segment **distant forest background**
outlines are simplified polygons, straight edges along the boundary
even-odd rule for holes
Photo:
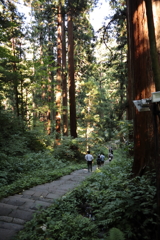
[[[123,134],[123,129],[128,127],[129,123],[126,119],[126,115],[127,99],[126,95],[127,81],[127,40],[126,5],[118,3],[110,3],[112,8],[115,12],[113,16],[105,16],[110,19],[108,26],[102,26],[96,34],[89,21],[89,13],[96,6],[97,1],[61,1],[32,1],[32,4],[24,2],[31,10],[31,23],[26,25],[24,16],[17,11],[17,4],[12,1],[1,1],[1,31],[0,35],[1,41],[0,51],[1,59],[1,73],[0,77],[1,99],[1,110],[9,121],[22,121],[17,127],[22,127],[21,124],[26,127],[28,132],[33,132],[41,135],[40,142],[47,145],[46,139],[56,145],[62,140],[64,136],[70,136],[81,140],[87,142],[89,146],[98,142],[106,142],[110,140],[114,137],[123,142],[127,140],[127,134]],[[2,129],[10,128],[10,122],[4,121],[4,115],[3,116],[1,125]]]

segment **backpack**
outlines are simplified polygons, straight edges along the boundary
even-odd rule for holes
[[[101,160],[100,155],[98,155],[97,160],[97,164],[100,164]]]
[[[101,155],[100,158],[103,163],[105,158],[104,155]]]
[[[109,160],[110,162],[113,158],[113,154],[111,153],[109,153]]]

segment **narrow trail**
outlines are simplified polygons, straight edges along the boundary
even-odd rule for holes
[[[66,194],[69,190],[70,191],[80,184],[83,180],[87,178],[90,174],[87,169],[81,169],[73,172],[69,175],[64,176],[59,179],[52,182],[36,186],[22,192],[22,193],[7,197],[0,200],[0,240],[11,240],[17,233],[19,230],[23,229],[24,225],[27,221],[31,220],[33,216],[33,213],[40,208],[38,207],[45,208],[51,205],[54,201],[54,200],[59,198]],[[97,167],[98,166],[93,166],[93,172]],[[104,161],[107,162],[109,161]]]

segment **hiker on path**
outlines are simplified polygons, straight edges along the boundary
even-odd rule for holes
[[[100,158],[101,162],[101,166],[105,165],[104,164],[105,156],[104,157],[103,153],[101,153]]]
[[[99,169],[101,165],[101,162],[100,153],[97,158],[97,165],[98,169]]]
[[[108,153],[109,160],[110,162],[113,158],[113,150],[111,146],[109,149],[109,155]]]
[[[85,158],[86,159],[88,168],[88,172],[91,171],[92,173],[92,165],[93,157],[90,153],[90,151],[87,151],[87,155],[86,153]]]
[[[111,146],[109,149],[109,153],[113,154],[113,148]]]

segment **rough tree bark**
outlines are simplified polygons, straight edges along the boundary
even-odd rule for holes
[[[148,27],[148,31],[150,46],[150,52],[152,67],[153,74],[153,78],[155,83],[156,91],[160,91],[160,66],[158,54],[157,50],[156,38],[154,22],[153,15],[152,5],[152,1],[150,0],[145,0],[147,17]],[[153,118],[154,131],[155,141],[155,156],[156,164],[155,162],[156,167],[156,171],[157,189],[157,210],[159,218],[160,216],[160,116],[158,113],[160,110],[160,104],[159,102],[157,103],[153,103],[152,102],[151,107]],[[160,238],[160,224],[158,220],[157,233],[157,240],[159,240]],[[158,40],[157,42],[159,42],[159,38]]]
[[[159,55],[160,51],[160,1],[142,0],[131,1],[127,0],[128,14],[128,34],[129,52],[128,56],[129,64],[129,87],[128,91],[129,97],[129,105],[132,110],[131,101],[137,99],[150,98],[152,92],[160,90],[160,75],[159,71],[160,61]],[[159,153],[160,145],[159,141],[160,135],[160,123],[159,118],[155,111],[159,110],[159,103],[151,104],[151,112],[137,112],[134,107],[132,113],[130,110],[129,117],[133,116],[134,122],[134,157],[133,172],[134,176],[141,175],[143,168],[147,165],[156,169],[157,175],[157,199],[158,207],[157,212],[160,217],[160,168]],[[158,222],[157,236],[157,240],[160,240],[160,228]],[[152,5],[153,7],[153,13],[152,10]]]
[[[154,145],[153,126],[152,117],[150,112],[138,112],[134,106],[132,101],[151,97],[151,92],[155,91],[155,86],[153,82],[153,77],[152,72],[149,46],[148,31],[145,4],[143,0],[131,1],[127,0],[128,14],[128,42],[129,48],[128,56],[129,64],[129,81],[128,90],[129,108],[128,117],[134,120],[134,155],[133,174],[134,176],[141,175],[145,166],[154,167],[153,158],[154,160]]]

